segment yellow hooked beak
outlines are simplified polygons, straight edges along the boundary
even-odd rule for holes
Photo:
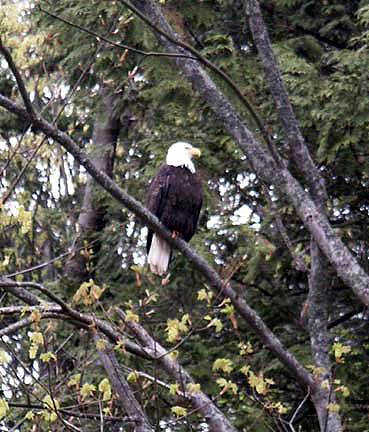
[[[201,156],[201,152],[200,149],[193,147],[191,150],[191,155],[194,157],[198,158]]]

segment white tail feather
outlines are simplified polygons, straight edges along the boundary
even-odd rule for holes
[[[152,240],[148,256],[148,262],[150,266],[150,270],[155,274],[162,275],[166,273],[168,269],[171,252],[171,247],[166,241],[154,234]]]

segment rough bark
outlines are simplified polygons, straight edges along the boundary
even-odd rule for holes
[[[265,73],[278,114],[294,161],[309,188],[315,203],[322,213],[327,214],[327,194],[324,180],[311,157],[300,129],[287,93],[272,47],[268,32],[257,0],[244,0],[244,7],[253,39],[260,59],[263,65]],[[329,356],[328,307],[328,297],[329,279],[327,275],[328,262],[314,239],[312,239],[310,249],[311,265],[309,281],[309,329],[314,367],[319,368],[324,368],[325,373],[319,376],[318,384],[312,398],[318,415],[321,431],[328,432],[340,432],[342,428],[339,412],[328,412],[327,406],[335,397],[331,390],[332,381],[331,364]],[[322,382],[329,380],[330,386],[321,386]]]
[[[318,202],[326,203],[327,197],[324,179],[317,168],[312,159],[300,129],[288,96],[272,47],[268,32],[263,19],[258,0],[243,0],[246,14],[253,39],[258,52],[258,56],[262,63],[275,106],[282,124],[285,136],[293,158],[312,194]]]
[[[193,379],[187,371],[175,360],[169,356],[167,350],[151,337],[141,325],[130,320],[127,320],[123,311],[116,307],[116,311],[143,346],[157,353],[157,361],[160,365],[168,374],[174,378],[177,383],[181,385],[182,392],[184,392],[196,410],[201,413],[209,425],[211,430],[215,432],[237,432],[234,427],[224,415],[216,406],[210,398],[201,391],[191,392],[186,391],[187,384],[194,383]]]
[[[308,323],[314,367],[322,371],[317,377],[317,385],[312,395],[312,399],[317,412],[321,431],[324,432],[338,432],[342,431],[342,426],[340,416],[338,412],[330,412],[328,409],[328,403],[336,403],[336,398],[334,390],[332,388],[332,368],[329,353],[329,334],[327,330],[328,322],[328,292],[329,281],[326,258],[321,254],[318,246],[314,240],[311,240],[311,259],[317,264],[312,265],[310,273],[308,302],[309,306],[309,318]]]
[[[94,337],[95,344],[101,339],[105,340],[105,348],[97,350],[102,364],[109,378],[111,384],[114,390],[118,395],[122,407],[130,420],[134,421],[135,425],[135,432],[151,432],[153,431],[148,418],[143,408],[135,397],[133,392],[125,378],[124,374],[108,341],[103,335],[96,333],[95,332]]]
[[[65,264],[65,273],[68,279],[76,283],[80,283],[87,279],[90,273],[87,268],[87,256],[79,252],[84,243],[93,244],[92,248],[95,254],[100,249],[97,241],[99,232],[104,229],[106,222],[105,216],[106,210],[104,204],[98,195],[96,184],[93,178],[89,178],[84,191],[82,208],[78,218],[77,227],[78,236],[73,246],[74,252]],[[100,93],[100,105],[97,112],[95,120],[92,141],[90,145],[90,156],[97,169],[105,173],[110,177],[112,176],[116,144],[120,128],[120,120],[119,115],[114,110],[114,104],[116,97],[110,92],[108,88],[103,87]]]

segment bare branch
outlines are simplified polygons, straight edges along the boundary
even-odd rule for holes
[[[119,394],[119,400],[129,419],[134,419],[136,423],[136,432],[151,432],[153,429],[150,424],[149,420],[142,407],[135,397],[127,381],[126,380],[114,353],[109,343],[105,337],[95,333],[93,338],[96,344],[102,337],[106,342],[104,349],[98,349],[98,353],[105,370],[114,389]]]
[[[151,337],[145,329],[139,324],[127,319],[123,311],[119,308],[115,308],[118,315],[126,324],[143,346],[157,353],[157,360],[162,367],[168,374],[174,378],[177,383],[183,383],[182,391],[186,392],[186,385],[195,382],[184,368],[175,360],[167,354],[167,350]],[[207,396],[201,391],[195,392],[187,392],[187,396],[191,401],[193,405],[204,417],[213,431],[222,432],[235,432],[236,430],[224,415]]]
[[[133,342],[122,337],[120,330],[115,328],[104,321],[99,319],[92,315],[81,313],[65,304],[62,300],[41,285],[41,291],[39,284],[34,285],[34,282],[17,282],[0,279],[0,287],[4,289],[23,301],[27,304],[34,306],[42,304],[42,299],[27,290],[23,287],[28,286],[38,289],[50,298],[56,300],[55,304],[48,304],[47,307],[55,310],[59,307],[61,313],[65,320],[76,326],[84,328],[95,327],[108,337],[112,342],[116,343],[121,342],[126,350],[145,359],[152,359],[156,356],[154,353],[142,348]]]
[[[22,78],[18,69],[13,60],[12,56],[10,52],[3,44],[0,37],[0,51],[3,55],[7,63],[15,78],[22,98],[27,111],[32,119],[36,115],[31,102],[28,95],[27,91]]]

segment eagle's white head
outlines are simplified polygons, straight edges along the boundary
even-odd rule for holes
[[[183,166],[189,169],[193,173],[195,173],[195,167],[192,161],[193,157],[201,157],[201,151],[197,148],[193,147],[191,144],[184,142],[176,142],[169,147],[166,159],[166,163],[169,165],[178,167],[179,166]]]

